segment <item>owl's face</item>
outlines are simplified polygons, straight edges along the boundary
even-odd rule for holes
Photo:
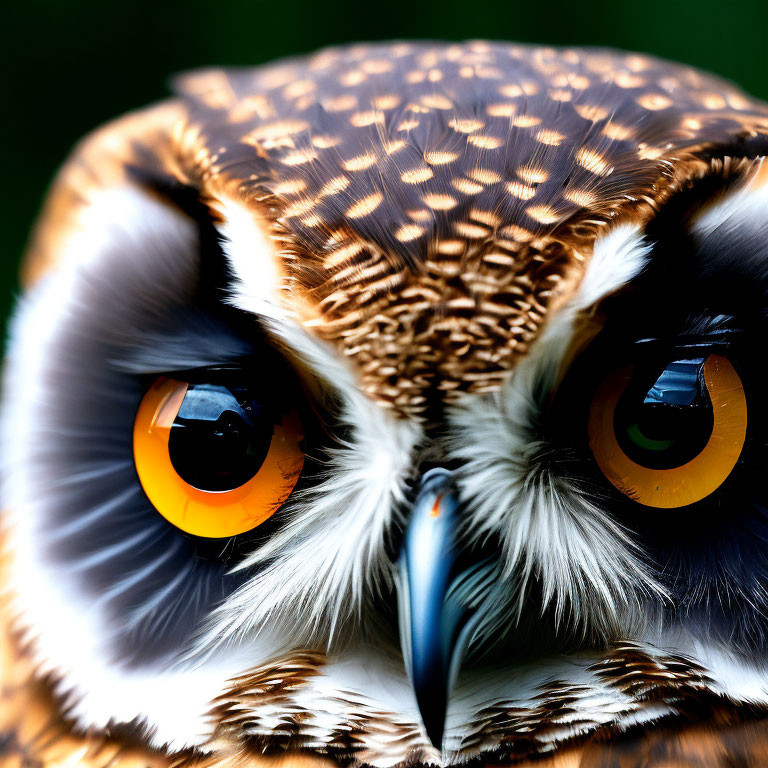
[[[768,706],[768,501],[764,487],[768,418],[763,400],[768,332],[768,178],[764,168],[768,107],[705,75],[644,57],[475,43],[346,48],[263,69],[195,74],[180,80],[178,98],[119,121],[89,138],[61,173],[26,262],[28,287],[12,326],[4,390],[4,508],[16,659],[51,687],[51,707],[74,733],[115,740],[131,724],[133,744],[179,761],[286,752],[364,764],[517,760],[564,751],[590,740],[641,738],[645,728],[748,727]]]

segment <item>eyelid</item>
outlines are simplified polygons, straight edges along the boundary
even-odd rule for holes
[[[210,365],[187,369],[164,371],[163,375],[178,380],[194,383],[208,383],[225,381],[231,378],[243,379],[248,373],[251,366],[245,363],[234,362]]]
[[[711,353],[716,353],[724,351],[740,341],[744,335],[743,329],[737,328],[721,329],[708,333],[702,333],[680,334],[670,339],[651,337],[636,340],[632,345],[637,348],[651,348],[655,345],[665,350],[681,351],[690,350],[698,355],[707,349]]]

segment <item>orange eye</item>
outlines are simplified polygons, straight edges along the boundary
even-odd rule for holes
[[[597,390],[590,408],[588,427],[589,443],[597,463],[606,477],[619,490],[645,507],[676,508],[692,504],[710,495],[725,481],[737,463],[745,442],[747,426],[747,404],[743,386],[739,376],[727,358],[713,354],[707,358],[677,360],[649,379],[631,368],[620,369],[609,375]]]
[[[188,383],[160,376],[142,399],[134,422],[133,445],[135,464],[143,489],[158,512],[179,529],[196,536],[212,538],[230,537],[252,530],[272,516],[287,499],[297,482],[303,466],[304,453],[300,446],[303,429],[297,412],[293,409],[275,413],[248,388],[228,385]]]

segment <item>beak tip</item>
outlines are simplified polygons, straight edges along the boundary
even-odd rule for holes
[[[433,700],[429,702],[420,702],[420,713],[424,730],[429,741],[438,752],[442,752],[442,747],[445,725],[445,705],[442,706],[437,702]]]
[[[437,724],[425,725],[426,734],[431,744],[438,752],[442,752],[442,745],[444,732],[443,723]]]

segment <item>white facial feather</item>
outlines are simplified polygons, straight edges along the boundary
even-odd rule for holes
[[[276,266],[278,262],[275,253],[275,245],[253,213],[244,206],[224,196],[211,203],[222,219],[217,228],[222,238],[222,248],[230,265],[233,281],[230,290],[231,302],[245,311],[264,318],[281,319],[286,316],[285,308],[279,303],[280,287],[280,276]]]
[[[306,370],[311,371],[325,391],[333,392],[340,403],[339,426],[348,430],[350,437],[317,458],[322,466],[323,479],[313,490],[295,496],[284,509],[288,523],[240,564],[239,569],[255,569],[258,573],[215,611],[197,646],[197,654],[266,629],[289,645],[329,645],[338,633],[347,635],[359,619],[365,600],[392,585],[392,565],[385,552],[386,537],[399,522],[396,511],[403,498],[403,486],[411,467],[411,453],[421,434],[416,425],[396,420],[360,392],[353,370],[328,346],[309,335],[279,309],[279,286],[274,270],[274,244],[266,239],[251,213],[231,202],[218,204],[226,218],[220,229],[231,241],[224,248],[235,279],[228,300],[242,310],[259,313],[270,336],[284,344]],[[257,265],[272,262],[265,272]]]
[[[399,522],[397,509],[403,500],[403,485],[410,471],[411,453],[420,436],[417,426],[395,420],[359,393],[351,374],[337,358],[295,326],[270,324],[271,329],[311,368],[342,396],[341,423],[350,428],[350,437],[320,457],[323,479],[316,487],[293,498],[286,507],[287,524],[241,563],[239,569],[256,569],[257,574],[218,608],[199,645],[201,650],[269,628],[271,634],[279,634],[286,646],[328,646],[339,632],[346,636],[359,621],[366,600],[391,587],[393,566],[386,553],[386,537]]]
[[[646,571],[636,549],[622,528],[580,490],[577,480],[547,460],[548,448],[539,436],[537,420],[571,342],[576,315],[626,283],[642,269],[650,249],[636,228],[622,225],[599,240],[579,288],[499,392],[480,397],[468,397],[448,414],[454,433],[451,439],[451,456],[461,462],[460,491],[469,514],[467,533],[476,544],[496,535],[502,544],[501,583],[496,589],[508,598],[493,595],[494,614],[519,615],[534,577],[542,583],[544,605],[553,607],[558,624],[566,620],[582,628],[585,636],[598,640],[632,635],[647,612],[649,598],[664,595]],[[478,631],[483,640],[497,630],[501,618],[491,614]]]
[[[768,184],[766,180],[765,158],[756,163],[755,170],[749,179],[724,196],[716,199],[693,218],[691,229],[697,239],[706,239],[718,231],[728,230],[737,236],[745,227],[748,231],[754,226],[765,222],[768,209]]]

